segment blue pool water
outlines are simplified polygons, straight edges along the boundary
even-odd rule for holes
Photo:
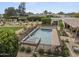
[[[39,29],[30,37],[33,38],[39,38],[35,40],[38,41],[36,40],[41,39],[41,44],[46,44],[51,45],[52,34],[52,30],[50,29]]]

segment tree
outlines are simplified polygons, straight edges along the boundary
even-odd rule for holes
[[[25,8],[26,10],[25,6],[25,2],[21,2],[18,8],[18,11],[22,17],[23,16],[25,15]]]
[[[8,18],[12,16],[16,16],[16,11],[14,7],[9,7],[5,9],[5,17]]]
[[[46,10],[42,13],[47,14],[48,14],[48,11]]]
[[[9,29],[5,30],[7,29],[0,29],[0,56],[8,56],[12,57],[17,56],[18,48],[18,39],[14,31]]]
[[[64,31],[64,27],[65,27],[63,20],[60,20],[59,23],[60,31],[59,32],[61,36],[62,36],[66,35]]]
[[[64,13],[65,12],[60,12],[57,14],[63,15]]]
[[[59,23],[60,29],[62,32],[65,26],[63,20],[60,20]]]

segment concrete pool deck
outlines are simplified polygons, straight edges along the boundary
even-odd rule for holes
[[[51,40],[52,44],[52,47],[60,46],[59,38],[58,35],[57,30],[53,28],[52,30],[52,34],[53,38],[52,36],[52,42]]]

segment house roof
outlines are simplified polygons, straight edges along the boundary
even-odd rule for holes
[[[66,23],[72,27],[75,28],[79,27],[79,18],[65,18],[64,21]]]

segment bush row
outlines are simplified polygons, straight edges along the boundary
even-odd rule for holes
[[[20,52],[24,52],[25,51],[27,53],[31,53],[32,49],[29,47],[26,48],[22,46],[20,49]]]

